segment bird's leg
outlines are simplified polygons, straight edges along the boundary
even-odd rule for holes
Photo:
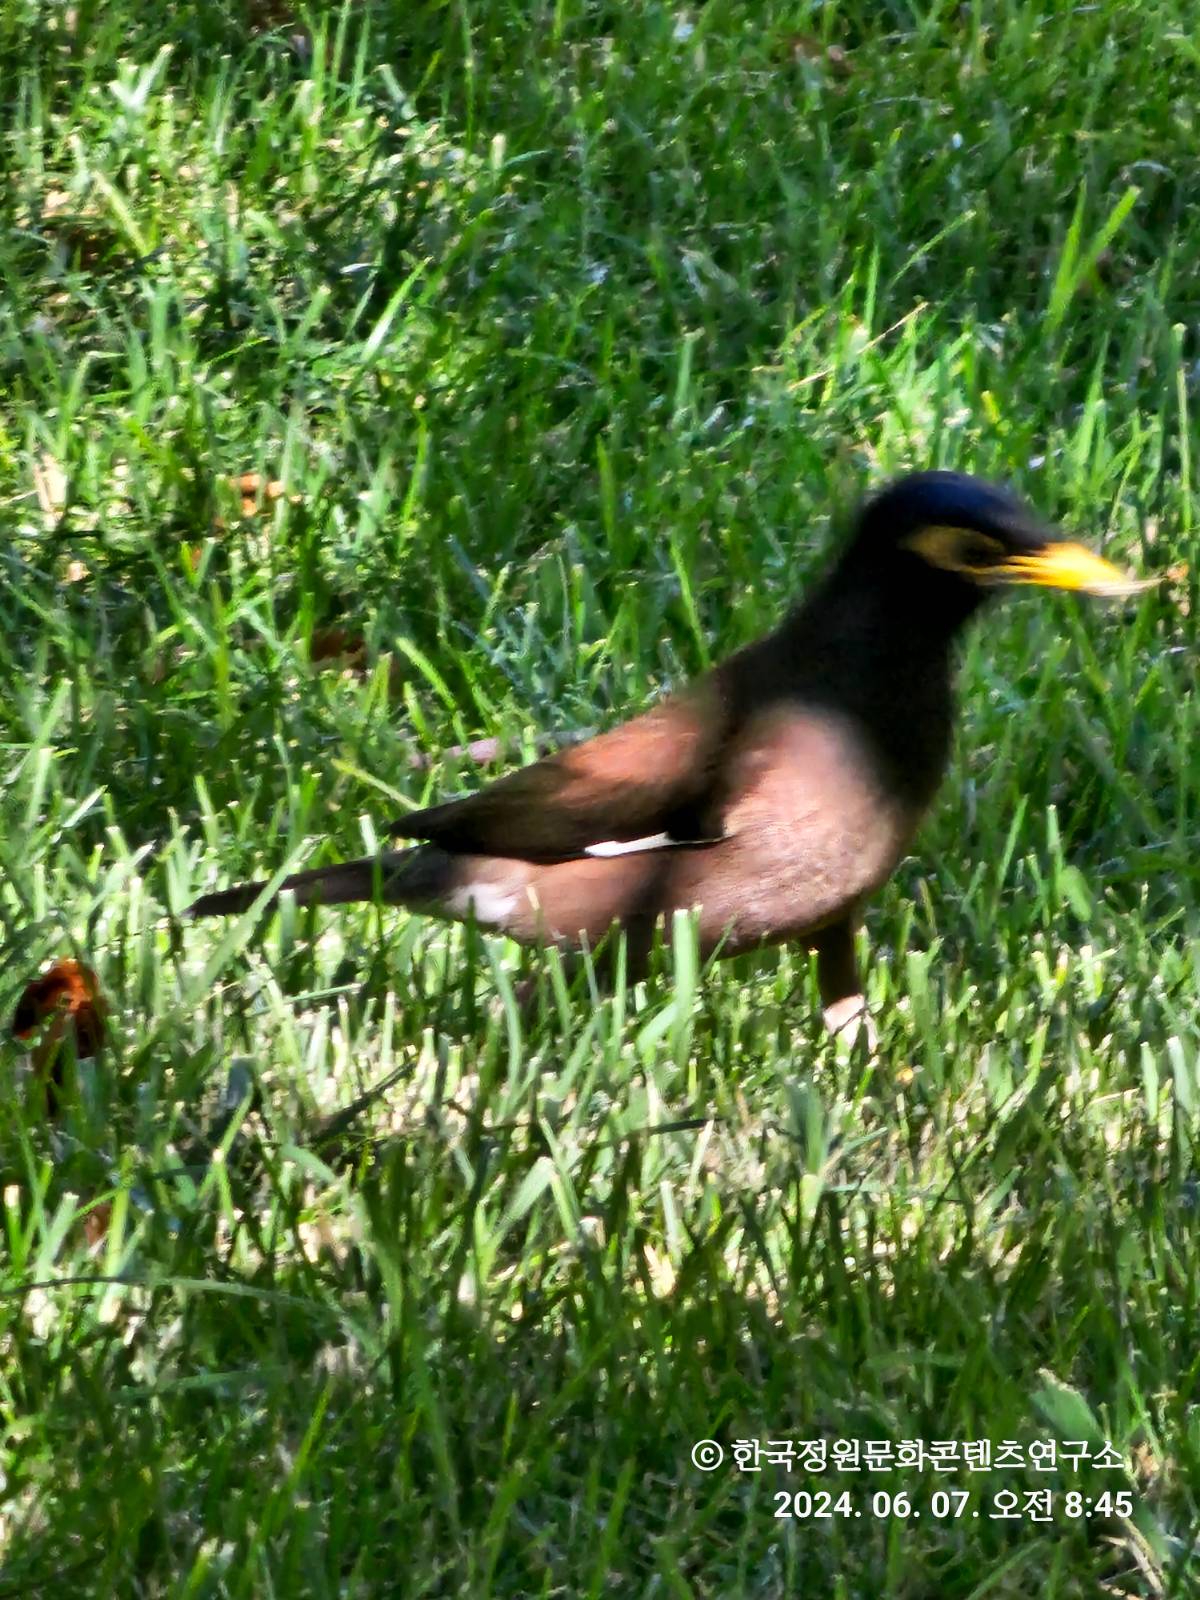
[[[868,1013],[861,987],[854,947],[854,923],[847,919],[821,931],[816,941],[818,982],[825,1026],[834,1037],[853,1044],[862,1030],[872,1053],[876,1049],[878,1040],[874,1024]]]

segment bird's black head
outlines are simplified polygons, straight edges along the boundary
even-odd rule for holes
[[[1038,585],[1102,595],[1123,595],[1145,586],[1081,544],[1061,539],[1010,491],[969,475],[944,470],[907,474],[876,494],[862,508],[857,529],[846,555],[847,565],[861,577],[873,571],[876,583],[892,585],[909,606],[923,613],[943,615],[952,626],[966,617],[996,588],[1013,585]]]

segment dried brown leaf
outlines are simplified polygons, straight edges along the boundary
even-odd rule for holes
[[[72,958],[60,959],[27,985],[19,1000],[12,1021],[12,1034],[20,1041],[30,1043],[33,1071],[45,1084],[47,1114],[55,1115],[64,1079],[65,1062],[62,1046],[68,1037],[76,1060],[97,1057],[104,1042],[108,1006],[101,992],[95,972],[85,964]]]
[[[67,475],[55,456],[44,450],[32,467],[34,490],[47,528],[52,529],[57,526],[67,502]]]
[[[825,65],[834,76],[845,78],[850,76],[854,69],[848,53],[839,45],[826,43],[812,35],[804,33],[794,33],[788,39],[789,50],[794,62],[806,61],[814,65]]]
[[[255,518],[266,507],[285,497],[289,504],[299,504],[303,496],[295,492],[289,493],[281,480],[267,480],[257,472],[246,472],[231,480],[231,485],[241,496],[241,516],[245,519]]]
[[[108,1202],[99,1202],[91,1207],[83,1219],[82,1226],[84,1238],[89,1249],[94,1250],[105,1242],[112,1215],[112,1204]]]
[[[366,645],[363,636],[340,627],[313,630],[309,647],[309,659],[311,664],[337,667],[358,672],[365,672],[367,668]]]

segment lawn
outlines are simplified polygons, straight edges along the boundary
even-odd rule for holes
[[[115,1596],[1084,1597],[1200,1594],[1200,877],[1195,452],[1200,356],[1200,125],[1195,10],[1178,0],[1083,5],[633,0],[362,0],[339,9],[229,0],[0,0],[0,507],[0,1199],[0,1595]],[[897,471],[937,464],[1004,478],[1067,528],[1163,584],[1119,606],[1026,593],[991,611],[963,651],[959,751],[916,851],[872,905],[862,943],[878,1051],[824,1036],[810,956],[798,948],[698,971],[688,927],[668,930],[650,982],[613,993],[499,940],[371,906],[191,924],[180,913],[202,889],[366,849],[407,806],[468,789],[548,738],[609,724],[769,626],[820,568],[857,496]],[[54,1105],[7,1026],[30,979],[65,957],[93,965],[109,1006],[106,1048],[67,1072]],[[505,753],[483,769],[453,748],[485,737]],[[834,1441],[875,1442],[854,1471]],[[706,1438],[725,1454],[710,1472],[691,1459]]]

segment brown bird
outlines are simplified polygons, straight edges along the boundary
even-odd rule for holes
[[[836,1031],[863,1010],[853,944],[860,909],[904,855],[945,771],[953,733],[952,644],[964,624],[1001,586],[1030,584],[1119,596],[1144,586],[1080,544],[1059,540],[1011,493],[967,475],[930,471],[901,478],[864,504],[842,553],[811,595],[772,633],[633,720],[494,781],[475,794],[412,812],[390,827],[392,835],[421,843],[374,857],[301,871],[278,886],[254,883],[203,896],[190,908],[193,915],[240,913],[289,889],[301,904],[373,900],[478,924],[527,943],[594,946],[617,923],[626,931],[631,969],[645,961],[657,920],[696,907],[702,953],[730,956],[770,943],[801,939],[817,952],[819,986],[827,1024]]]

